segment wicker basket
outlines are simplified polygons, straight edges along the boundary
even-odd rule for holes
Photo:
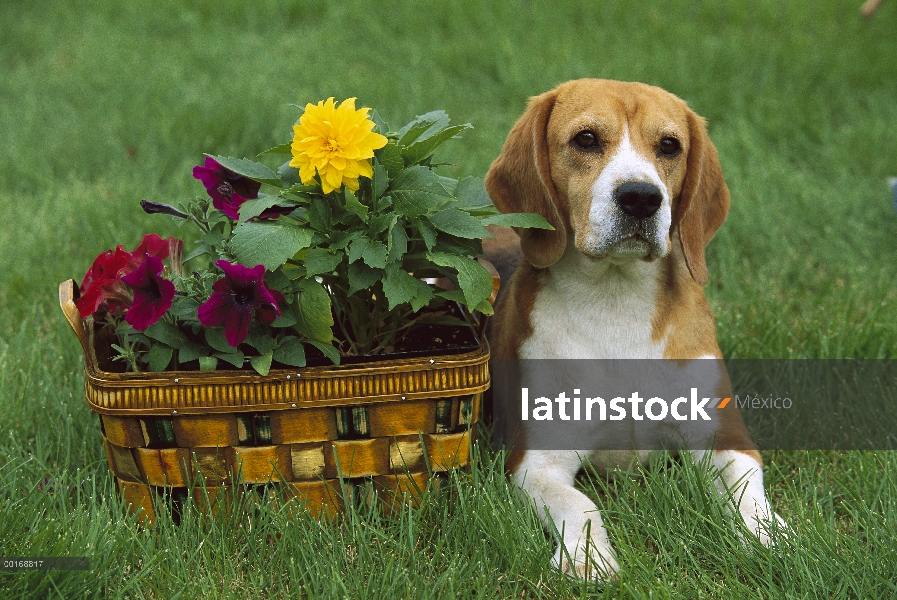
[[[288,502],[299,501],[315,516],[340,513],[348,502],[358,502],[376,492],[388,510],[402,498],[414,500],[430,479],[452,468],[467,466],[484,390],[489,387],[489,348],[483,334],[485,319],[467,316],[478,331],[479,348],[469,353],[383,360],[368,363],[271,371],[267,377],[244,371],[172,371],[160,373],[113,373],[99,369],[93,328],[85,326],[75,305],[76,284],[70,280],[60,285],[60,305],[82,346],[85,358],[85,396],[90,409],[98,414],[109,466],[132,512],[151,522],[155,520],[154,502],[165,495],[181,503],[190,495],[198,505],[215,510],[227,490],[263,489]],[[498,279],[494,273],[493,299],[497,293]]]

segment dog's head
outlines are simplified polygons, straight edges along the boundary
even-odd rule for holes
[[[519,230],[524,257],[536,267],[547,267],[560,259],[570,242],[587,257],[612,261],[653,260],[670,254],[677,229],[688,269],[695,281],[704,286],[708,278],[703,249],[726,217],[730,200],[715,148],[709,140],[703,119],[690,110],[684,101],[661,89],[638,83],[588,79],[569,82],[532,99],[524,115],[518,120],[486,177],[486,187],[495,205],[504,212],[537,212],[552,224],[555,230]]]

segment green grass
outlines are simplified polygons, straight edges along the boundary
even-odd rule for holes
[[[619,581],[604,587],[569,581],[547,566],[554,549],[530,510],[511,491],[493,451],[481,447],[473,470],[428,495],[422,508],[384,519],[364,509],[326,525],[262,504],[230,519],[205,520],[188,512],[178,527],[164,517],[150,530],[123,515],[103,456],[96,419],[83,403],[79,347],[56,306],[56,287],[64,278],[80,279],[95,255],[119,242],[133,248],[145,231],[173,234],[169,221],[140,214],[138,200],[174,201],[201,191],[188,172],[204,152],[246,156],[289,139],[295,103],[354,96],[395,124],[437,107],[477,128],[447,147],[448,175],[484,174],[528,98],[568,79],[587,76],[644,81],[674,91],[707,119],[733,198],[729,219],[709,248],[711,299],[725,356],[744,358],[897,358],[897,222],[884,179],[897,173],[897,49],[892,42],[897,5],[885,3],[871,23],[858,18],[858,3],[697,2],[509,2],[489,6],[475,2],[250,2],[172,1],[146,4],[39,0],[0,3],[0,73],[0,394],[0,556],[91,556],[91,572],[0,572],[0,597],[15,598],[103,596],[140,598],[271,597],[645,597],[889,597],[897,595],[897,454],[884,452],[766,452],[768,490],[776,508],[795,530],[789,546],[773,551],[735,541],[702,469],[677,463],[613,479],[582,478],[581,486],[598,500],[623,569]]]

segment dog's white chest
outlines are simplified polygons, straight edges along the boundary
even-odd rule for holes
[[[575,255],[568,255],[551,267],[551,271],[543,278],[530,317],[533,333],[521,346],[519,356],[524,359],[646,359],[663,358],[665,342],[652,340],[652,318],[656,310],[655,300],[659,283],[659,262],[637,262],[619,268],[608,263],[590,261]]]

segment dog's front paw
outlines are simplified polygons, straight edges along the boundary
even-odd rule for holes
[[[614,556],[613,548],[607,543],[599,544],[589,542],[587,546],[579,542],[573,547],[564,548],[564,544],[559,544],[552,562],[553,566],[569,576],[597,582],[605,582],[615,578],[619,570],[619,566]]]
[[[763,510],[757,510],[746,514],[742,513],[745,524],[750,532],[757,538],[764,547],[768,548],[775,547],[778,541],[784,540],[788,538],[791,530],[785,521],[777,514],[772,511],[772,519],[769,515],[770,513]]]

